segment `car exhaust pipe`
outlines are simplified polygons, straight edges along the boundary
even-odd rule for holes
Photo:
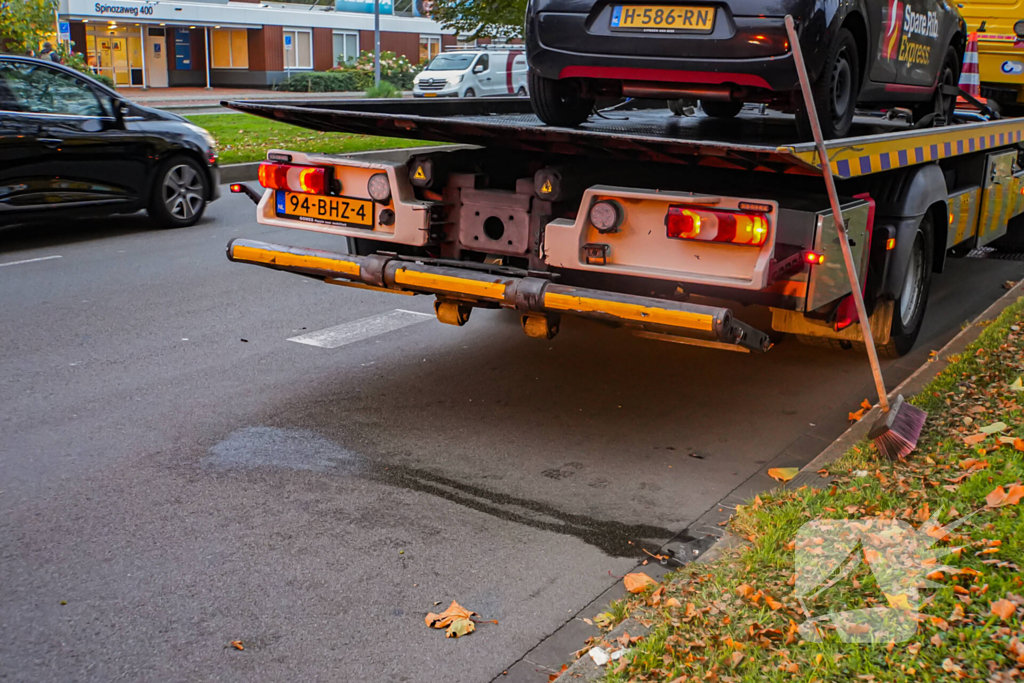
[[[623,82],[622,87],[622,95],[628,97],[658,99],[681,99],[685,98],[709,101],[742,101],[746,95],[746,90],[729,85],[713,85],[679,84],[656,82]]]

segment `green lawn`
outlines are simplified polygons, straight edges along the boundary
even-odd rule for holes
[[[243,113],[196,115],[187,117],[190,121],[208,130],[216,138],[221,164],[228,164],[264,160],[268,150],[273,148],[307,152],[328,153],[348,153],[372,150],[429,145],[438,143],[370,136],[320,132],[277,122]]]
[[[607,627],[627,614],[651,626],[651,632],[605,672],[608,683],[631,681],[685,681],[689,683],[907,683],[969,680],[996,683],[1020,682],[1024,661],[1024,519],[1024,391],[1020,379],[1024,371],[1024,302],[1023,298],[1007,310],[912,401],[930,413],[918,449],[903,462],[882,461],[873,445],[862,443],[821,472],[832,476],[819,487],[784,488],[759,496],[738,511],[730,526],[749,543],[710,565],[690,565],[642,593],[622,601],[595,622]],[[919,593],[886,594],[865,561],[821,595],[800,602],[795,594],[799,581],[794,561],[799,527],[813,519],[880,519],[904,522],[924,534],[929,517],[944,525],[967,517],[964,524],[949,532],[933,531],[922,537],[946,555],[937,561],[953,568],[927,574],[933,585],[918,584]],[[796,629],[807,618],[850,610],[901,606],[918,608],[907,640],[861,644],[844,642],[835,628],[825,628],[824,642],[807,642]],[[874,560],[915,577],[937,565],[924,552],[907,565],[898,565],[900,541]],[[807,552],[816,558],[824,539],[811,537]],[[621,644],[596,641],[609,650]]]

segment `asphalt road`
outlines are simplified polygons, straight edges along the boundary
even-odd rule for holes
[[[724,499],[766,485],[766,467],[805,463],[845,428],[845,414],[871,393],[870,374],[860,356],[785,343],[759,357],[647,341],[593,324],[568,320],[552,343],[528,339],[508,312],[477,311],[465,329],[394,310],[430,313],[431,301],[330,286],[226,261],[223,246],[235,236],[338,249],[337,238],[255,225],[247,199],[227,194],[194,229],[152,232],[142,218],[0,230],[0,608],[0,679],[14,681],[490,681],[534,647],[635,565],[640,545],[653,549]],[[890,381],[903,377],[1002,292],[1002,282],[1024,276],[1021,262],[963,258],[935,279],[927,323],[917,354],[889,367]],[[425,627],[422,616],[454,600],[498,622],[456,641]],[[355,322],[326,337],[354,341],[331,349],[289,341],[291,337]],[[240,638],[244,652],[227,646]]]

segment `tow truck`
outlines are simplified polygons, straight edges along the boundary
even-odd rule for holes
[[[1024,165],[1021,158],[1024,119],[981,120],[973,114],[943,127],[916,129],[895,117],[857,117],[852,137],[828,141],[827,150],[870,320],[863,326],[858,319],[814,143],[798,142],[793,118],[760,109],[727,121],[651,108],[638,101],[602,113],[576,129],[541,124],[522,98],[484,100],[414,101],[408,100],[225,102],[232,109],[317,130],[434,141],[445,145],[338,156],[271,149],[258,172],[262,193],[241,184],[231,188],[254,198],[258,223],[337,235],[339,251],[321,251],[238,238],[227,244],[230,261],[291,272],[333,284],[391,293],[431,295],[440,322],[465,326],[474,307],[514,310],[527,336],[551,340],[565,315],[592,318],[651,338],[745,352],[765,352],[786,333],[810,344],[860,348],[868,328],[881,352],[895,357],[911,350],[924,317],[932,273],[941,273],[947,261],[982,246],[1013,250],[1024,246]],[[771,309],[770,329],[761,330],[738,316],[757,306]]]

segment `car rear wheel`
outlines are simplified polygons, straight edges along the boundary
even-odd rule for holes
[[[818,78],[811,86],[813,99],[824,139],[844,138],[849,132],[854,114],[860,86],[859,57],[855,40],[848,29],[842,27],[837,34],[829,49],[824,69]],[[813,135],[807,114],[802,106],[796,117],[799,134],[805,139],[812,139]]]
[[[732,118],[738,115],[743,107],[743,102],[738,102],[701,101],[701,106],[707,116],[714,118]]]
[[[956,95],[947,95],[942,92],[944,86],[958,86],[961,68],[958,53],[951,44],[947,49],[937,81],[937,86],[932,101],[919,107],[915,113],[915,119],[919,120],[933,113],[939,118],[943,118],[945,124],[951,124],[956,103]]]
[[[536,115],[547,124],[557,126],[573,127],[585,122],[593,110],[595,100],[583,96],[578,82],[573,80],[558,80],[544,78],[532,71],[529,74],[529,85],[531,104]]]
[[[161,228],[179,228],[192,226],[199,221],[204,212],[208,197],[210,196],[206,171],[193,159],[183,156],[175,156],[164,161],[158,167],[147,213]]]

